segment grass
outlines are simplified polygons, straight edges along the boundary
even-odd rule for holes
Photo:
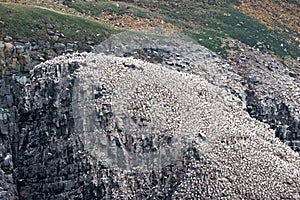
[[[157,1],[151,0],[139,0],[134,3],[130,3],[106,1],[93,2],[85,1],[75,1],[67,5],[82,13],[97,17],[104,11],[114,12],[120,15],[130,13],[138,17],[150,18],[154,16],[181,28],[185,34],[189,36],[197,42],[224,57],[226,57],[226,49],[228,48],[223,41],[227,38],[232,38],[240,41],[248,45],[258,48],[264,52],[269,52],[283,58],[287,56],[294,58],[300,57],[299,43],[289,36],[290,34],[268,29],[257,20],[253,19],[230,7],[231,3],[238,4],[238,0],[232,1],[220,1],[216,0],[209,4],[194,0],[187,1],[179,0],[174,0],[170,1],[166,0]],[[39,8],[12,4],[0,4],[0,12],[1,20],[6,23],[0,25],[0,31],[1,35],[7,34],[13,37],[29,39],[49,40],[46,30],[45,23],[51,23],[55,25],[56,29],[62,32],[66,37],[60,40],[64,42],[76,40],[82,42],[89,39],[99,43],[106,38],[118,31],[110,27],[91,20],[75,16],[61,14]],[[39,30],[38,25],[43,28]],[[263,44],[258,47],[258,43]]]
[[[211,29],[203,29],[196,32],[186,32],[187,36],[188,35],[198,43],[216,53],[224,58],[226,58],[227,54],[226,51],[227,47],[225,46],[223,46],[223,41],[227,36],[224,34],[223,34]]]
[[[87,40],[93,40],[98,43],[99,43],[112,34],[119,32],[106,25],[90,20],[77,16],[61,14],[56,12],[36,7],[30,6],[21,5],[13,4],[4,4],[0,3],[0,16],[4,24],[0,24],[0,32],[2,36],[9,35],[14,38],[18,38],[26,40],[37,40],[46,42],[49,41],[49,37],[47,33],[46,26],[47,23],[50,23],[54,25],[56,30],[63,33],[65,37],[60,39],[61,42],[76,41],[82,43]]]
[[[132,14],[138,17],[142,17],[145,18],[149,17],[149,13],[145,11],[144,10],[132,5],[120,2],[119,3],[113,2],[93,2],[79,1],[75,1],[68,4],[69,7],[73,8],[82,13],[86,13],[96,17],[100,15],[103,11],[108,11],[116,13],[120,15],[128,13]]]
[[[294,40],[291,35],[278,31],[269,29],[257,20],[247,16],[237,10],[235,10],[229,6],[233,4],[237,5],[239,1],[210,1],[214,3],[209,4],[194,0],[188,1],[168,1],[166,0],[160,1],[159,5],[151,4],[152,1],[140,0],[139,3],[140,6],[148,6],[160,13],[164,20],[182,28],[190,36],[202,45],[219,54],[226,58],[226,46],[223,45],[223,39],[230,37],[240,41],[252,47],[257,46],[258,43],[262,43],[260,50],[264,52],[270,52],[280,57],[290,56],[290,57],[295,58],[300,57],[299,42],[289,42]]]
[[[298,43],[288,44],[288,38],[281,33],[269,29],[258,21],[247,16],[239,12],[232,9],[225,9],[227,15],[225,15],[221,12],[215,13],[214,19],[217,21],[209,23],[209,26],[215,29],[219,28],[219,30],[233,38],[251,46],[256,46],[258,42],[264,44],[260,50],[263,51],[270,51],[274,53],[280,57],[289,56],[295,58],[299,56],[299,50]],[[265,48],[268,46],[270,48]]]

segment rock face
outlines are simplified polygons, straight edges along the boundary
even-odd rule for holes
[[[8,68],[0,82],[0,164],[0,199],[221,199],[299,199],[300,156],[274,136],[288,142],[291,138],[279,137],[284,133],[296,138],[291,139],[293,148],[299,139],[296,125],[298,120],[297,102],[298,74],[297,68],[287,67],[270,58],[237,43],[240,54],[229,54],[232,63],[226,63],[206,49],[192,42],[178,38],[168,38],[163,41],[151,38],[138,36],[140,40],[128,39],[132,34],[123,33],[97,47],[98,54],[86,53],[61,56],[40,64],[30,70],[30,75]],[[15,44],[9,48],[5,44],[5,49],[13,49],[9,55],[14,55],[16,51]],[[274,79],[290,83],[277,84]],[[289,132],[285,127],[294,127],[293,132]],[[257,68],[253,67],[256,58]],[[273,88],[274,92],[265,90]]]
[[[299,152],[300,139],[299,130],[299,76],[300,74],[298,61],[283,64],[269,55],[261,53],[255,49],[236,41],[228,41],[231,48],[236,50],[228,52],[228,62],[223,61],[209,51],[190,41],[186,38],[170,37],[162,41],[155,38],[143,37],[136,38],[131,35],[133,34],[121,33],[104,42],[96,48],[96,52],[108,53],[120,56],[129,56],[155,63],[160,63],[169,68],[184,72],[197,74],[204,77],[212,83],[231,92],[243,102],[245,110],[254,118],[267,124],[276,131],[276,136],[295,151]]]
[[[300,96],[299,89],[300,85],[299,78],[300,72],[298,67],[299,62],[293,66],[293,63],[287,64],[283,64],[277,61],[269,55],[262,54],[254,49],[237,42],[234,45],[237,50],[235,53],[231,52],[229,54],[231,60],[230,65],[234,68],[235,72],[242,77],[242,82],[246,89],[247,110],[251,116],[270,125],[270,127],[276,131],[276,137],[278,137],[295,151],[300,153],[300,127],[299,123],[300,117],[299,103]]]
[[[133,199],[156,198],[162,199],[191,198],[226,198],[230,199],[253,198],[299,198],[299,156],[274,137],[274,133],[264,124],[252,118],[243,109],[243,104],[238,98],[221,88],[208,82],[204,77],[174,70],[130,58],[121,58],[99,54],[82,54],[56,58],[39,65],[32,71],[30,81],[26,86],[20,105],[20,131],[18,139],[17,163],[15,179],[20,199]]]
[[[0,41],[0,64],[2,75],[1,73],[3,79],[6,76],[10,76],[13,74],[28,74],[32,68],[40,63],[53,58],[64,53],[68,53],[73,52],[78,50],[78,45],[74,43],[69,43],[66,45],[62,43],[58,42],[54,42],[46,44],[35,42],[34,41],[30,42],[26,42],[22,40],[11,40],[8,42]]]
[[[0,79],[0,140],[0,198],[6,200],[13,199],[17,199],[17,188],[15,184],[14,177],[14,173],[16,168],[15,161],[16,157],[14,156],[16,151],[15,138],[18,134],[18,129],[17,124],[18,118],[17,113],[18,113],[15,100],[15,96],[17,96],[16,92],[13,87],[9,84],[10,83]]]

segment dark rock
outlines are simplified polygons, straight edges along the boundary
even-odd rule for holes
[[[61,38],[65,38],[65,35],[64,34],[60,32],[61,33],[56,34]]]
[[[13,40],[14,39],[10,36],[5,36],[3,39],[4,42],[12,42]]]
[[[54,29],[55,27],[53,24],[49,23],[47,23],[46,26],[47,29]]]
[[[40,30],[42,29],[42,25],[40,24],[36,24],[35,27]]]
[[[295,78],[299,75],[293,72],[289,72],[289,76],[293,77],[294,78]]]
[[[65,44],[61,43],[55,43],[54,46],[54,50],[57,54],[61,55],[65,50],[66,47]]]
[[[66,53],[73,53],[75,51],[72,49],[66,49]]]
[[[55,32],[51,30],[49,30],[47,31],[48,35],[53,36],[55,35]]]
[[[136,69],[137,68],[135,64],[129,64],[123,63],[124,67],[131,68],[132,69]]]
[[[4,172],[8,173],[6,172],[11,172],[11,171],[13,168],[12,156],[8,154],[9,155],[6,155],[4,159],[1,163],[1,168]],[[13,183],[12,181],[11,183]]]

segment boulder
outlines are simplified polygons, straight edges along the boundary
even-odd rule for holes
[[[12,57],[15,47],[14,46],[12,43],[6,43],[8,42],[4,43],[4,56],[8,58],[11,57]]]
[[[49,23],[47,23],[46,26],[47,29],[51,29],[51,30],[55,28],[55,26],[53,24]]]
[[[5,36],[3,39],[4,42],[12,42],[13,40],[14,39],[10,36]]]

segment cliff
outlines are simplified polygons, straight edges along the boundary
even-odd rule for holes
[[[298,19],[296,1],[281,3],[277,1],[160,1],[158,5],[156,1],[79,1],[17,1],[23,5],[11,3],[0,4],[0,74],[0,199],[300,199],[299,186],[300,121],[299,96],[299,33],[294,19]],[[263,2],[271,5],[270,9],[254,9],[263,7]]]
[[[275,133],[269,126],[250,117],[245,108],[245,102],[223,86],[225,79],[216,75],[230,73],[224,71],[224,63],[212,53],[198,45],[182,41],[180,48],[160,46],[154,51],[160,49],[169,60],[162,64],[153,64],[131,58],[125,58],[101,54],[77,54],[58,57],[34,67],[24,89],[8,90],[6,97],[19,90],[19,94],[8,115],[3,115],[1,121],[19,125],[14,129],[8,129],[7,140],[1,140],[6,146],[2,159],[2,169],[5,175],[2,194],[2,198],[37,199],[133,199],[156,198],[168,199],[179,198],[227,198],[231,199],[252,198],[299,198],[299,156],[275,137]],[[186,68],[170,63],[180,59],[196,59]],[[13,110],[18,115],[14,118],[10,115]],[[171,51],[176,48],[181,54]],[[105,49],[105,43],[98,50]],[[187,47],[190,51],[185,53]],[[117,42],[116,38],[111,41]]]

